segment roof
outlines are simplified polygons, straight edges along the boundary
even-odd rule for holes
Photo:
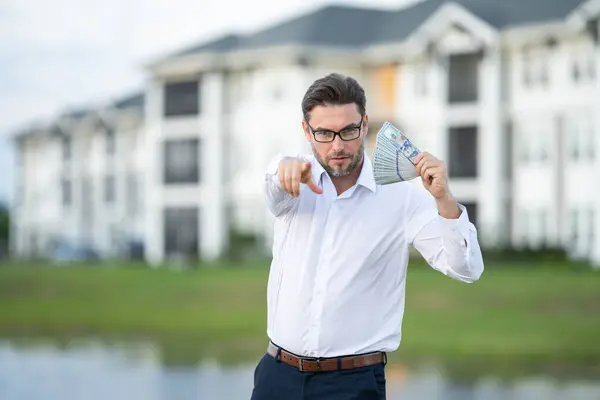
[[[85,117],[94,111],[90,108],[71,108],[73,109],[68,109],[63,112],[60,116],[61,117],[71,119],[75,119],[75,120],[84,118]]]
[[[409,6],[393,11],[362,8],[350,6],[331,5],[288,20],[246,36],[228,35],[212,41],[205,42],[182,51],[178,55],[208,52],[221,52],[289,44],[306,45],[320,45],[342,47],[360,47],[381,42],[398,41],[405,39],[413,32],[444,3],[453,1],[461,5],[478,17],[499,29],[529,24],[564,19],[585,0],[426,0],[421,0]]]
[[[418,2],[408,7],[389,13],[381,25],[378,36],[374,42],[380,42],[397,41],[405,39],[413,32],[444,3],[444,0],[429,0]]]
[[[178,56],[191,54],[205,52],[222,52],[234,50],[235,48],[239,47],[243,38],[241,36],[234,34],[228,34],[211,41],[199,44],[175,53]]]
[[[116,108],[121,110],[134,108],[137,109],[143,109],[145,102],[144,92],[138,92],[125,97],[124,97],[114,102],[113,105]]]
[[[475,15],[484,20],[493,26],[500,29],[522,25],[565,19],[572,11],[587,0],[504,0],[500,1],[496,0],[453,0],[457,3],[462,5]]]
[[[306,14],[255,33],[246,37],[242,43],[242,48],[252,48],[283,44],[326,45],[346,47],[362,46],[377,39],[378,32],[382,24],[387,18],[389,11],[345,6],[332,5],[320,9],[312,13]]]

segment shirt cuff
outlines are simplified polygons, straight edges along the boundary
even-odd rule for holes
[[[463,244],[468,245],[470,234],[471,225],[466,208],[462,205],[458,203],[458,206],[461,211],[459,218],[455,219],[449,219],[439,216],[439,222],[445,234],[455,235],[459,235],[463,240],[464,238]]]

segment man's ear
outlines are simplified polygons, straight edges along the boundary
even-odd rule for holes
[[[302,120],[302,125],[305,135],[306,140],[310,143],[311,141],[311,133],[310,133],[308,125],[305,119]]]
[[[365,114],[364,118],[363,116],[363,137],[366,137],[368,134],[368,118],[369,120],[368,114]]]

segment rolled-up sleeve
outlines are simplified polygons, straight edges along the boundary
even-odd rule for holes
[[[279,162],[285,157],[279,154],[272,159],[267,168],[264,179],[263,185],[266,204],[270,212],[276,217],[282,216],[289,212],[297,203],[297,199],[287,193],[280,184],[278,173]]]
[[[477,281],[483,273],[484,265],[480,247],[477,236],[477,229],[470,221],[466,208],[462,204],[458,205],[461,211],[459,218],[455,219],[445,219],[438,214],[435,199],[424,190],[414,189],[413,193],[409,198],[407,209],[407,238],[413,246],[424,258],[431,267],[447,276],[459,281],[471,283]]]

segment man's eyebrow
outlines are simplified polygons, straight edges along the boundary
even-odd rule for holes
[[[339,130],[343,130],[345,129],[359,127],[360,123],[360,122],[358,123],[351,123],[347,125],[341,129]],[[316,131],[324,130],[327,131],[334,131],[330,128],[320,127],[320,126],[313,129]]]

